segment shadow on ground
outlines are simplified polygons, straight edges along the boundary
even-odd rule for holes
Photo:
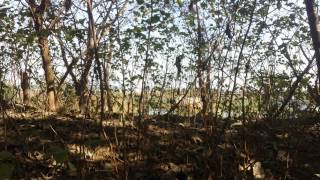
[[[175,116],[164,118],[145,120],[138,129],[135,122],[128,122],[124,124],[117,119],[106,120],[103,132],[94,120],[58,115],[45,115],[37,113],[27,115],[18,114],[6,119],[6,128],[2,119],[1,124],[0,151],[12,153],[13,157],[10,161],[14,166],[12,179],[143,179],[251,179],[259,177],[259,172],[263,179],[317,179],[320,173],[320,124],[318,119],[295,119],[272,122],[263,120],[244,125],[238,123],[228,128],[220,140],[216,135],[220,127],[203,128],[198,124],[193,124],[189,119]],[[2,158],[0,153],[0,163],[5,163],[9,161]],[[260,164],[261,168],[257,171],[255,164]]]

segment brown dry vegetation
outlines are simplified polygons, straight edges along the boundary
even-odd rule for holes
[[[0,136],[1,151],[11,152],[15,166],[12,179],[147,179],[254,179],[253,167],[255,163],[262,163],[265,179],[317,179],[320,167],[319,161],[320,157],[320,124],[316,122],[317,118],[292,119],[277,121],[261,120],[253,123],[249,123],[244,126],[235,124],[228,128],[220,139],[218,135],[222,126],[213,127],[212,131],[208,131],[201,127],[197,118],[195,123],[189,123],[185,117],[174,116],[162,117],[150,117],[142,123],[142,127],[137,125],[136,121],[122,122],[116,119],[106,119],[102,134],[94,120],[71,116],[35,112],[33,113],[7,113],[5,117],[6,129],[4,129],[3,118],[1,122],[1,135],[6,131],[6,136]],[[49,153],[53,149],[61,152],[62,161],[58,163],[58,158]],[[244,166],[248,170],[241,170]]]

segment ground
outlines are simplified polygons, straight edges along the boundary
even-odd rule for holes
[[[11,113],[3,114],[6,120],[1,119],[0,132],[0,179],[7,176],[13,179],[164,179],[252,179],[256,178],[267,179],[320,179],[320,120],[316,118],[307,118],[279,120],[260,120],[253,123],[233,123],[230,128],[226,129],[225,133],[221,133],[221,126],[208,128],[202,128],[201,118],[196,120],[177,116],[161,117],[151,117],[139,124],[136,120],[124,123],[116,119],[105,120],[103,132],[94,120],[81,117],[33,112],[35,113]],[[222,123],[225,120],[217,120]]]

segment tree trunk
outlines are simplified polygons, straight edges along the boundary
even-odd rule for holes
[[[101,100],[100,113],[100,126],[102,129],[103,125],[104,113],[105,108],[104,107],[105,103],[104,92],[104,84],[102,72],[102,65],[99,58],[98,54],[99,50],[97,38],[96,33],[96,29],[94,20],[93,15],[92,9],[93,5],[92,4],[92,0],[87,0],[87,12],[89,19],[89,36],[90,38],[89,47],[93,47],[89,49],[92,50],[92,55],[94,55],[96,66],[97,64],[97,69],[100,85],[100,96]]]
[[[88,98],[89,94],[87,84],[88,86],[88,77],[89,73],[92,63],[92,61],[94,60],[90,59],[86,62],[85,68],[85,72],[82,74],[79,85],[76,89],[77,93],[77,94],[79,97],[79,105],[80,113],[85,114],[87,110]],[[88,71],[87,69],[88,67]]]
[[[104,78],[105,86],[107,94],[106,95],[106,99],[107,103],[108,111],[112,112],[113,110],[112,94],[109,83],[110,71],[110,66],[112,58],[113,47],[112,45],[113,43],[110,39],[110,44],[108,48],[107,60],[104,66],[103,65],[104,71]]]
[[[248,37],[248,35],[252,25],[254,12],[256,8],[256,5],[257,1],[255,0],[253,6],[250,16],[249,24],[244,36],[244,38],[242,42],[238,58],[236,63],[235,72],[233,79],[233,85],[230,97],[230,101],[228,107],[228,119],[232,118],[231,117],[233,104],[234,93],[235,94],[237,87],[237,82],[238,74],[240,70],[240,67],[243,56],[243,53],[246,41]]]
[[[47,88],[47,100],[48,110],[51,111],[56,111],[55,92],[55,85],[54,81],[55,77],[54,72],[52,65],[51,59],[48,42],[48,37],[46,36],[40,36],[38,42],[42,58],[43,66],[43,68],[45,72],[45,77]]]
[[[140,123],[142,118],[143,118],[145,110],[145,99],[144,94],[145,96],[145,91],[147,83],[146,83],[148,75],[149,66],[150,66],[149,58],[150,54],[149,55],[150,45],[151,42],[150,42],[152,27],[152,21],[149,21],[148,28],[147,43],[147,47],[146,47],[144,63],[142,79],[142,84],[141,91],[138,103],[138,120],[140,125]],[[154,16],[153,15],[153,1],[151,0],[150,13],[150,17]]]
[[[163,112],[162,107],[163,101],[163,97],[165,93],[166,89],[165,88],[167,82],[168,66],[169,56],[167,56],[165,68],[165,72],[162,85],[161,88],[160,96],[159,101],[159,106],[158,115],[161,115]]]
[[[79,107],[80,111],[82,114],[86,113],[87,109],[88,99],[89,101],[88,83],[88,76],[93,62],[94,56],[94,43],[92,30],[93,30],[90,23],[88,29],[89,30],[88,37],[87,53],[85,59],[85,67],[80,79],[79,87],[77,87],[77,94],[79,97]]]
[[[44,21],[44,14],[46,10],[47,10],[50,3],[50,1],[45,0],[41,0],[40,5],[37,5],[35,1],[33,0],[29,0],[28,3],[31,11],[34,24],[34,27],[37,33],[38,39],[38,45],[40,49],[40,53],[42,58],[42,63],[45,74],[45,78],[47,87],[47,109],[50,111],[56,111],[56,107],[55,86],[55,81],[54,83],[55,76],[54,71],[52,66],[52,62],[50,54],[48,37],[50,32],[50,28],[46,29],[45,30]],[[50,25],[55,25],[52,21]]]
[[[23,93],[23,104],[27,106],[31,105],[30,104],[30,96],[29,91],[30,93],[29,89],[30,91],[29,77],[27,72],[25,71],[26,72],[22,72],[21,75],[21,86]]]
[[[318,83],[320,83],[320,32],[319,19],[317,14],[314,10],[313,6],[314,4],[314,0],[305,0],[306,8],[310,30],[310,32],[313,44],[313,47],[315,51],[316,60],[317,64],[317,68],[318,70],[317,75]],[[318,88],[319,91],[319,87],[315,86]]]
[[[197,74],[199,82],[200,93],[202,104],[202,108],[201,113],[203,120],[203,124],[206,128],[207,126],[207,121],[206,117],[208,105],[208,95],[207,97],[208,89],[208,85],[205,79],[205,75],[204,75],[207,64],[203,59],[202,57],[203,53],[202,54],[202,49],[204,45],[204,39],[202,33],[202,28],[200,22],[200,18],[198,6],[196,6],[197,18],[198,24],[197,31],[198,37],[197,42],[198,40],[197,55],[198,57],[197,62]],[[210,76],[209,73],[208,76]]]

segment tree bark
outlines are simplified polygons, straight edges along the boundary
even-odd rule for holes
[[[198,25],[197,30],[197,36],[198,34],[197,45],[197,74],[199,82],[200,94],[202,103],[202,107],[201,114],[203,119],[203,123],[204,127],[207,127],[207,120],[206,116],[208,107],[208,90],[209,92],[210,85],[208,81],[210,81],[210,72],[207,61],[204,60],[202,56],[203,56],[202,50],[204,45],[204,38],[202,34],[202,28],[200,22],[199,8],[196,5],[197,21]],[[207,77],[205,77],[205,72],[208,72]],[[206,68],[208,68],[208,71],[206,71]]]
[[[315,0],[305,0],[306,9],[307,13],[310,30],[310,32],[313,44],[313,47],[315,51],[315,55],[317,64],[317,68],[318,70],[317,75],[318,83],[320,83],[320,26],[318,16],[313,7],[314,1]],[[317,85],[316,86],[317,88]]]
[[[92,26],[93,20],[91,17],[92,15],[92,10],[90,5],[91,1],[87,1],[87,12],[89,20],[88,29],[88,34],[87,51],[85,59],[85,65],[83,73],[82,72],[79,84],[79,87],[77,87],[77,94],[79,97],[79,106],[81,113],[86,113],[87,109],[87,106],[89,98],[88,87],[87,88],[88,82],[88,77],[94,58],[95,47],[94,44],[94,36],[97,35],[93,32],[96,28]]]
[[[92,51],[87,53],[85,60],[86,59],[85,67],[84,71],[81,76],[78,87],[76,87],[77,94],[79,97],[79,105],[80,111],[81,113],[85,113],[87,108],[88,98],[88,86],[87,88],[88,82],[88,78],[89,72],[91,68],[93,60],[93,55]]]
[[[37,33],[38,41],[38,45],[40,49],[40,53],[42,58],[42,63],[45,74],[45,77],[47,89],[47,110],[50,111],[56,111],[55,82],[54,83],[55,75],[52,65],[52,61],[50,53],[49,44],[48,38],[50,29],[45,29],[44,24],[44,14],[47,9],[51,1],[47,0],[41,0],[41,2],[38,6],[35,0],[29,0],[28,3],[31,11],[32,17],[34,23],[34,27]]]
[[[54,80],[55,78],[54,71],[52,66],[52,62],[49,49],[48,41],[48,37],[46,36],[40,36],[38,42],[42,58],[43,68],[45,72],[45,77],[47,88],[47,96],[48,110],[51,111],[56,111],[56,107],[55,90],[55,84]]]
[[[92,48],[92,55],[94,55],[95,61],[95,62],[97,65],[97,69],[100,85],[100,96],[101,100],[100,113],[100,123],[101,129],[103,126],[104,112],[105,110],[104,105],[105,107],[104,88],[104,84],[102,72],[102,67],[98,54],[99,50],[97,38],[96,33],[96,29],[92,11],[93,4],[92,6],[92,0],[87,0],[87,12],[89,19],[89,33],[90,39],[89,46],[93,47]]]
[[[23,104],[27,106],[31,105],[30,104],[30,95],[29,91],[30,93],[29,89],[30,91],[29,77],[27,72],[25,71],[26,72],[22,72],[21,75],[21,86],[23,93]]]
[[[113,54],[112,55],[113,49],[112,45],[113,43],[110,39],[110,45],[108,47],[107,61],[103,67],[104,80],[106,91],[106,99],[107,103],[108,111],[112,112],[113,110],[112,94],[109,83],[110,71],[110,66]]]

